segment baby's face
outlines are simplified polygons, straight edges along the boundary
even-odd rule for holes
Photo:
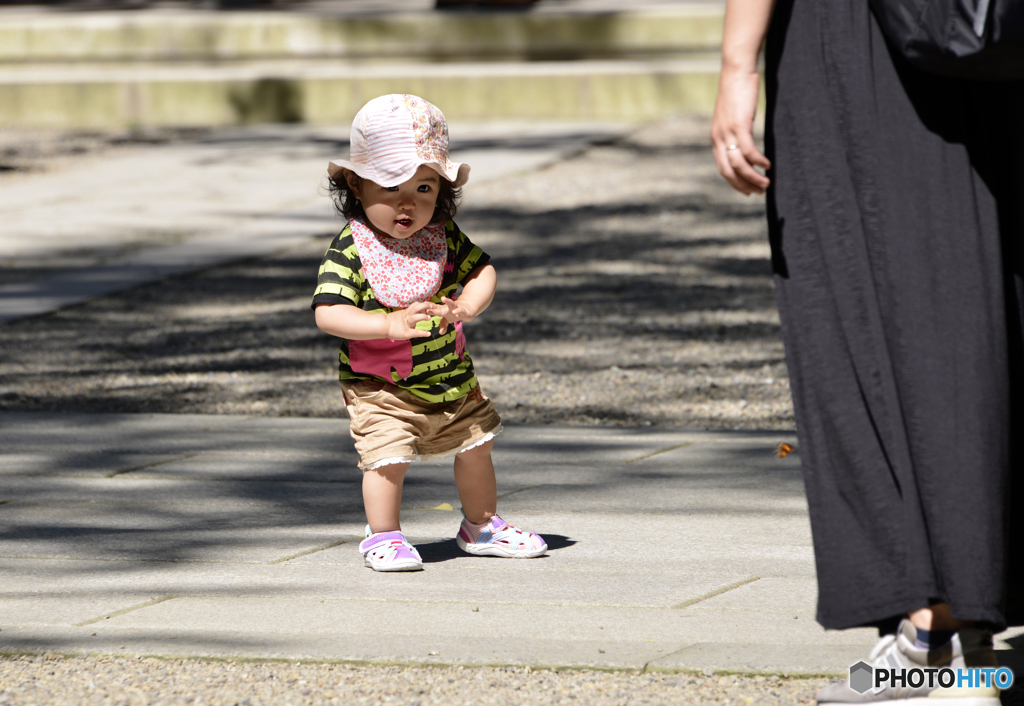
[[[378,233],[399,239],[406,239],[427,225],[433,216],[440,185],[440,174],[426,165],[421,165],[412,179],[395,187],[386,188],[366,179],[359,180],[350,172],[346,173],[349,186],[360,201],[369,223]]]

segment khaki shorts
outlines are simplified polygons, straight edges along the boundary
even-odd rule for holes
[[[486,441],[501,431],[501,419],[490,401],[483,395],[479,386],[460,399],[450,402],[432,403],[396,386],[378,381],[358,380],[341,382],[350,420],[350,431],[360,458],[359,468],[367,470],[390,463],[399,463],[437,459],[455,454]]]

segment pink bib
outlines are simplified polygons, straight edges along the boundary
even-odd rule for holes
[[[383,236],[379,236],[362,221],[354,219],[349,224],[362,264],[363,271],[377,300],[385,306],[394,309],[403,309],[415,303],[430,300],[441,287],[448,251],[444,224],[428,225],[405,240]]]

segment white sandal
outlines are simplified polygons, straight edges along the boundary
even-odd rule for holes
[[[467,553],[478,556],[494,556],[508,558],[536,558],[546,553],[548,546],[542,537],[532,532],[522,530],[507,523],[495,514],[487,523],[474,541],[468,521],[464,519],[456,539],[459,547]]]
[[[417,550],[408,542],[400,531],[373,534],[359,544],[359,551],[364,554],[365,565],[376,571],[386,572],[397,571],[415,571],[423,569],[423,562]]]

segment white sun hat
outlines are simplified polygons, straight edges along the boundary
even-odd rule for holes
[[[470,170],[469,165],[448,160],[448,130],[444,115],[436,106],[417,96],[405,94],[390,94],[370,100],[355,116],[351,129],[350,160],[336,160],[329,163],[328,172],[333,179],[340,178],[342,169],[347,169],[384,187],[398,186],[412,178],[420,166],[426,164],[458,188],[467,182]]]

